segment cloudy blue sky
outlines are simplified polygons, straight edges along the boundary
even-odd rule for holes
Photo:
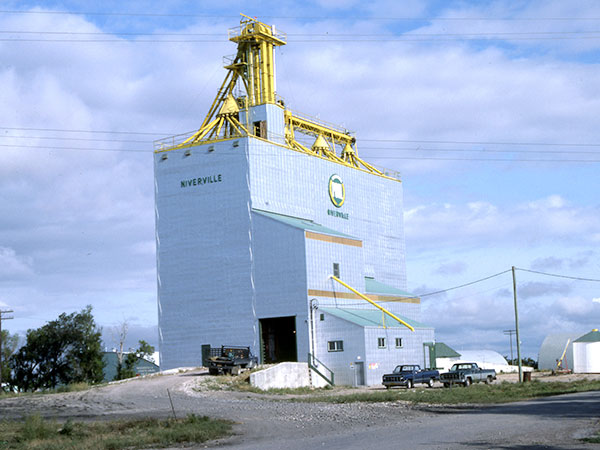
[[[221,57],[235,52],[235,45],[227,40],[227,29],[238,25],[240,11],[285,30],[289,44],[276,50],[278,92],[291,108],[355,130],[360,155],[372,163],[400,171],[404,182],[408,289],[420,295],[457,286],[517,267],[523,269],[582,278],[600,278],[600,123],[600,4],[595,1],[372,1],[345,0],[292,2],[202,1],[108,1],[100,2],[70,1],[0,1],[0,308],[14,310],[14,319],[2,324],[12,332],[21,333],[91,303],[98,323],[104,327],[106,346],[112,346],[111,328],[126,320],[130,325],[129,346],[143,338],[156,345],[156,288],[154,234],[152,140],[198,128],[225,73]],[[457,348],[490,348],[509,355],[509,341],[502,331],[514,328],[511,274],[507,273],[480,283],[423,298],[424,320],[436,327],[437,339]],[[586,332],[600,325],[600,283],[517,271],[523,355],[535,357],[545,334],[556,332]]]

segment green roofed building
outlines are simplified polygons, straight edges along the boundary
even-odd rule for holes
[[[104,377],[103,381],[108,382],[113,381],[117,373],[118,357],[117,353],[113,351],[114,352],[103,352],[103,358],[104,366],[103,371]],[[139,357],[134,367],[135,375],[137,376],[141,376],[157,372],[159,371],[159,366],[152,362]]]

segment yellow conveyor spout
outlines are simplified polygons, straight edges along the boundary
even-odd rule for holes
[[[413,327],[386,309],[382,307],[370,299],[366,296],[331,274],[330,278],[336,281],[357,295],[371,304],[376,307],[384,313],[396,320],[408,328],[413,332],[416,330]]]

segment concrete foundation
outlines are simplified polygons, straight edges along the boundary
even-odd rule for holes
[[[308,363],[303,362],[284,362],[254,373],[250,374],[250,384],[253,386],[263,390],[283,388],[288,388],[311,387],[311,382],[309,375]],[[325,380],[312,370],[312,387],[323,387],[327,384]]]

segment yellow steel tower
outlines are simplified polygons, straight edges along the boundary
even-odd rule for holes
[[[327,124],[315,119],[303,117],[284,107],[284,103],[276,94],[274,47],[286,45],[286,34],[257,20],[242,14],[240,26],[229,30],[229,40],[237,44],[237,52],[233,57],[225,57],[227,74],[199,130],[179,142],[157,142],[157,151],[165,151],[210,142],[246,136],[252,136],[266,140],[267,134],[258,127],[249,124],[246,114],[250,108],[266,104],[274,104],[284,109],[285,132],[282,141],[291,149],[326,159],[385,177],[385,173],[367,163],[358,157],[356,149],[356,139],[345,129]],[[310,148],[296,139],[297,132],[316,139]],[[236,88],[243,88],[246,94],[235,96]]]

